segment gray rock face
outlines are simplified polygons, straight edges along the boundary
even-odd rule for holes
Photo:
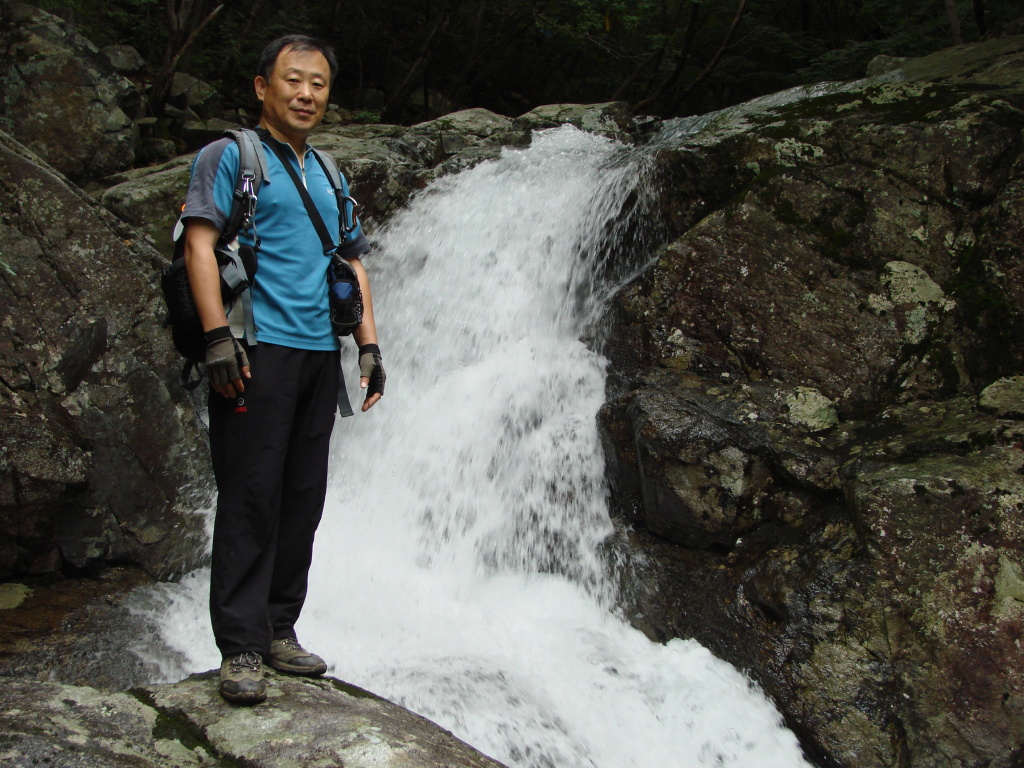
[[[387,125],[324,125],[309,141],[332,155],[349,180],[360,207],[360,216],[372,231],[407,202],[412,193],[440,176],[458,172],[499,156],[502,147],[529,145],[532,131],[570,123],[626,138],[641,136],[647,129],[649,120],[626,117],[622,105],[550,105],[513,120],[482,109],[465,110],[410,127]],[[191,154],[160,165],[113,175],[104,180],[104,189],[99,195],[104,206],[149,236],[162,251],[169,249],[169,236],[187,186]],[[219,123],[206,138],[213,139],[231,125]],[[209,121],[202,128],[208,131]]]
[[[0,128],[16,138],[58,170],[76,182],[97,178],[122,170],[133,162],[138,130],[123,109],[141,101],[140,95],[132,84],[118,73],[109,59],[61,19],[21,2],[3,2],[0,9]]]
[[[145,58],[134,48],[127,45],[111,45],[103,48],[99,51],[109,60],[115,71],[125,75],[132,75],[141,73],[146,65]]]
[[[172,231],[185,198],[189,179],[192,156],[176,158],[161,164],[133,170],[107,177],[105,181],[109,186],[96,195],[105,208],[147,236],[159,252],[169,257],[173,250]]]
[[[920,765],[1013,768],[1023,761],[1024,666],[1018,646],[1024,626],[1024,431],[1021,378],[1024,374],[1024,90],[1021,37],[956,48],[853,86],[807,89],[798,101],[761,100],[707,119],[704,130],[661,141],[662,216],[672,234],[653,266],[620,293],[610,316],[610,391],[599,419],[630,561],[624,609],[652,638],[693,637],[758,678],[816,761],[846,768],[903,768]],[[162,328],[152,275],[163,257],[140,241],[133,224],[164,247],[187,181],[189,158],[108,178],[102,200],[115,219],[12,139],[1,138],[0,312],[0,576],[120,558],[142,562],[154,573],[174,572],[195,561],[200,522],[188,513],[206,493],[208,460],[193,409],[173,383],[177,362]],[[42,722],[18,714],[29,695],[5,684],[14,704],[0,704],[0,755],[24,763],[130,765],[489,765],[445,756],[448,742],[331,683],[277,680],[268,706],[236,711],[219,702],[210,676],[111,696],[44,687]],[[372,230],[434,177],[464,169],[530,140],[530,131],[566,122],[624,140],[642,134],[646,124],[613,105],[543,107],[514,120],[473,109],[416,126],[331,126],[314,138],[347,172]],[[9,2],[1,7],[11,39],[1,45],[3,120],[27,93],[78,124],[102,91],[105,117],[122,96],[118,83],[61,86],[52,71],[75,36],[61,22]],[[118,171],[127,161],[109,159],[122,131],[100,125],[104,141],[66,158],[40,128],[29,137],[74,179]],[[63,67],[93,84],[91,63]],[[105,712],[119,728],[103,731]]]
[[[868,81],[792,101],[765,99],[710,118],[703,129],[665,143],[658,160],[666,183],[662,210],[678,234],[646,272],[619,293],[610,320],[611,398],[599,415],[616,502],[635,548],[637,583],[626,589],[634,622],[654,638],[694,637],[756,677],[775,700],[815,761],[850,768],[1019,766],[1024,664],[1020,651],[1024,562],[1024,448],[1020,380],[1024,367],[1024,294],[1020,194],[1024,178],[1024,93],[1018,84],[1023,39],[905,64],[902,73],[942,72],[919,81]]]
[[[133,232],[8,136],[0,134],[0,175],[9,182],[0,191],[0,430],[5,436],[0,451],[0,577],[16,571],[43,572],[56,570],[65,562],[81,568],[96,560],[125,559],[142,563],[154,573],[169,575],[195,563],[202,540],[202,519],[190,511],[203,505],[209,493],[208,454],[197,422],[176,381],[178,361],[161,323],[162,311],[154,284],[160,257]]]
[[[12,393],[0,407],[0,422],[12,437],[0,454],[0,516],[0,577],[14,572],[56,570],[64,561],[79,567],[110,558],[140,562],[156,574],[176,573],[195,558],[201,521],[185,511],[201,504],[209,487],[206,450],[193,410],[174,381],[176,358],[159,323],[163,311],[152,282],[171,250],[170,233],[187,185],[191,156],[109,177],[110,186],[98,194],[104,207],[147,234],[160,253],[139,242],[137,232],[115,221],[80,192],[66,184],[10,140],[0,169],[17,181],[0,200],[10,214],[0,232],[0,289],[8,289],[2,328],[7,334],[0,380]],[[495,157],[503,145],[528,143],[530,130],[485,110],[470,110],[407,129],[395,126],[344,126],[322,131],[315,139],[348,172],[370,228],[385,219],[431,178]]]
[[[304,680],[270,674],[268,702],[255,707],[241,708],[228,705],[217,693],[216,672],[191,677],[175,685],[139,687],[128,693],[102,693],[90,688],[4,679],[0,691],[0,760],[13,768],[44,764],[58,768],[191,768],[195,766],[252,766],[256,768],[287,768],[298,766],[370,768],[502,768],[500,763],[489,759],[430,722],[391,703],[334,679]]]
[[[557,104],[540,106],[518,117],[515,123],[528,126],[533,130],[553,127],[564,124],[571,124],[586,131],[629,143],[647,135],[661,122],[652,118],[631,116],[627,102],[609,102],[602,104],[589,105],[577,104]]]
[[[1024,419],[1024,376],[1015,376],[998,380],[982,391],[979,397],[979,408],[1005,418]]]

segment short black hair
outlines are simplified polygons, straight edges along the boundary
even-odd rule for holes
[[[269,81],[278,57],[283,50],[288,49],[299,51],[316,51],[321,53],[328,62],[330,70],[330,85],[334,85],[338,68],[337,59],[333,48],[323,40],[300,34],[293,34],[280,37],[267,44],[260,57],[257,67],[257,75]]]

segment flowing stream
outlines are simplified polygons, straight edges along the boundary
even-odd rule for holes
[[[630,250],[635,267],[646,257],[638,240],[622,241],[629,213],[642,210],[643,153],[566,126],[537,134],[532,145],[431,185],[380,234],[369,263],[388,377],[386,398],[372,412],[340,421],[335,433],[329,496],[315,551],[308,602],[297,629],[301,640],[332,663],[330,673],[429,717],[482,751],[516,768],[696,768],[730,766],[794,768],[808,765],[771,704],[743,675],[692,640],[652,643],[614,614],[616,579],[601,546],[611,532],[595,415],[604,398],[605,360],[579,340],[592,331],[611,290],[605,265],[612,246]],[[153,591],[163,647],[157,660],[167,681],[220,664],[205,611],[208,573],[201,571]]]

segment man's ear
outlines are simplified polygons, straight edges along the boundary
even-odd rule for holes
[[[267,87],[267,82],[261,75],[257,75],[254,80],[254,88],[258,99],[262,102],[264,98],[265,91]]]

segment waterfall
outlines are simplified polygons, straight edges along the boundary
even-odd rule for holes
[[[606,262],[630,206],[642,197],[643,154],[603,138],[565,127],[536,134],[532,145],[433,184],[381,232],[368,259],[388,380],[385,398],[376,408],[336,425],[328,502],[316,545],[308,602],[297,628],[300,639],[332,664],[330,673],[429,717],[482,751],[516,768],[701,768],[705,766],[806,767],[797,743],[770,703],[744,676],[693,641],[651,642],[615,615],[615,581],[600,547],[611,532],[595,415],[604,398],[605,360],[583,343],[610,291]],[[206,571],[154,591],[163,647],[159,660],[167,680],[220,664],[206,614]],[[345,371],[355,370],[350,352]]]

